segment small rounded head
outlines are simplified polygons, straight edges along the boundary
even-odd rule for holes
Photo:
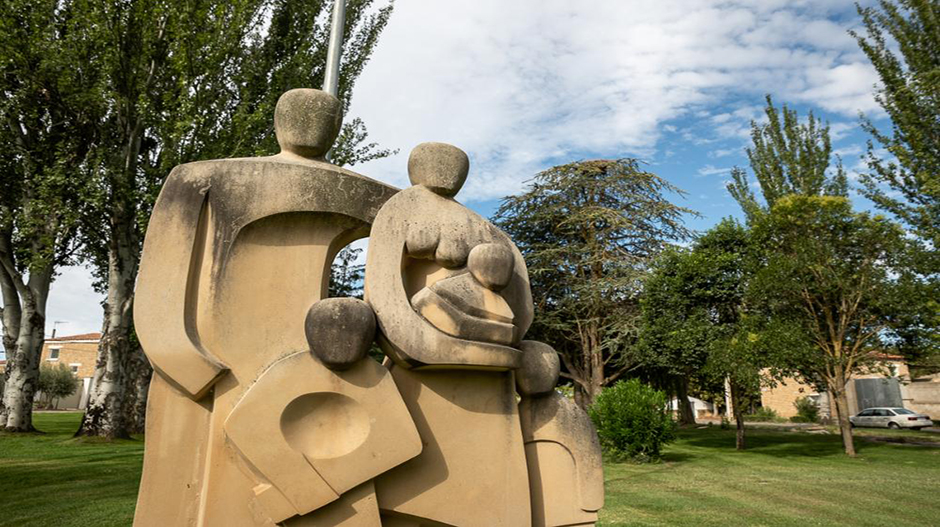
[[[294,89],[286,92],[280,97],[276,105],[274,121],[277,140],[283,152],[288,152],[308,159],[321,158],[330,150],[341,128],[343,114],[341,101],[335,97],[322,91],[313,89]]]
[[[467,265],[471,273],[478,282],[490,290],[499,291],[505,288],[509,283],[513,274],[515,256],[510,248],[503,244],[495,243],[485,243],[473,247],[469,253],[467,260]]]
[[[558,355],[552,347],[544,343],[526,340],[520,343],[522,354],[522,365],[515,373],[516,384],[518,393],[522,396],[535,396],[552,392],[557,384],[560,372],[560,365]]]
[[[305,332],[310,350],[329,368],[335,370],[346,369],[365,357],[375,337],[376,329],[376,322],[373,310],[368,304],[361,300],[353,298],[328,298],[316,302],[308,311],[305,322]]]
[[[457,147],[444,143],[429,142],[420,144],[413,149],[409,157],[408,166],[409,179],[413,185],[422,185],[439,195],[450,198],[457,194],[465,182],[469,169],[469,160],[467,154]]]

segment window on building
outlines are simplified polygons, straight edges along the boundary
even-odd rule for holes
[[[50,350],[49,360],[52,361],[57,361],[59,358],[59,354],[61,347],[51,347]]]
[[[81,364],[79,363],[74,363],[69,365],[72,373],[77,375]]]

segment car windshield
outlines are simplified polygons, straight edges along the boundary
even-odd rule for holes
[[[915,412],[902,408],[894,408],[892,409],[896,414],[901,415],[913,415],[916,413]]]

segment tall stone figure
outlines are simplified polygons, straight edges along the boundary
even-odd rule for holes
[[[137,526],[507,527],[593,525],[604,499],[600,452],[590,419],[557,391],[558,358],[548,345],[522,340],[534,316],[525,261],[510,239],[497,228],[453,199],[469,174],[469,159],[459,148],[440,143],[425,143],[413,149],[407,166],[412,186],[401,191],[327,163],[323,158],[340,130],[340,101],[317,90],[291,90],[278,103],[274,124],[283,152],[271,157],[200,162],[179,166],[168,177],[150,221],[138,283],[135,321],[139,338],[156,371],[149,398],[144,468],[135,520]],[[363,299],[325,299],[331,263],[341,246],[370,234]],[[375,341],[387,357],[381,365],[366,354]]]
[[[276,107],[275,128],[282,153],[271,157],[196,162],[176,167],[169,176],[156,203],[147,233],[136,294],[135,327],[141,343],[156,372],[150,388],[144,468],[135,520],[135,525],[171,526],[194,525],[219,526],[273,525],[287,513],[299,514],[336,499],[340,489],[324,475],[342,472],[334,463],[339,451],[322,445],[326,441],[300,426],[342,418],[368,436],[372,408],[357,403],[353,393],[307,397],[287,376],[282,387],[264,381],[266,375],[287,371],[278,361],[302,361],[309,376],[337,386],[342,379],[295,356],[309,349],[303,321],[312,305],[327,294],[331,262],[342,246],[367,234],[376,212],[397,190],[323,160],[340,130],[342,115],[340,100],[318,90],[293,90],[284,94]],[[292,446],[267,456],[250,449],[240,414],[247,413],[274,419],[262,440]],[[254,389],[270,394],[291,394],[297,401],[278,399],[290,407],[244,408]],[[393,384],[373,368],[345,384],[383,384],[398,397]],[[416,435],[405,438],[412,451],[393,454],[413,456],[421,448]],[[307,460],[307,472],[285,474],[286,466]],[[328,470],[317,466],[318,457],[333,463]],[[407,425],[413,428],[405,412],[394,415]],[[278,461],[282,466],[257,466]]]

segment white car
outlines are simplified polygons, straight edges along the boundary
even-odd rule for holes
[[[908,409],[896,407],[881,407],[879,408],[869,408],[849,418],[852,426],[863,427],[883,427],[895,429],[906,428],[917,430],[927,427],[932,426],[932,422],[929,416],[923,414],[919,414]]]

